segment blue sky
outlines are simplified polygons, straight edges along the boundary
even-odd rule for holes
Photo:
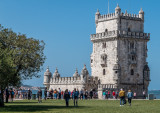
[[[16,32],[19,32],[25,34],[29,37],[33,37],[40,40],[44,40],[46,44],[44,52],[47,58],[43,67],[45,69],[40,72],[41,78],[34,78],[31,80],[24,81],[23,83],[35,86],[43,86],[43,73],[49,65],[52,74],[57,66],[62,77],[63,76],[72,76],[77,67],[80,73],[85,63],[90,73],[90,55],[92,51],[92,44],[90,41],[90,34],[95,34],[95,12],[99,9],[101,14],[106,14],[108,7],[108,0],[0,0],[0,22],[4,27],[11,28]],[[140,8],[143,8],[145,15],[145,27],[144,31],[147,33],[151,33],[151,39],[148,44],[148,59],[149,65],[151,72],[151,80],[150,84],[149,89],[160,89],[160,65],[160,51],[159,53],[160,45],[159,31],[160,21],[159,23],[160,17],[159,8],[160,0],[154,0],[154,2],[149,0],[110,0],[110,12],[113,13],[115,8],[118,3],[124,13],[126,9],[130,13],[138,14]]]

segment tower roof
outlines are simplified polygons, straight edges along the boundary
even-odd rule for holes
[[[141,11],[140,9],[139,14],[143,14],[144,12],[141,7]]]
[[[99,9],[97,9],[96,15],[100,15]]]
[[[45,71],[44,75],[51,75],[51,73],[49,69],[49,67],[47,67],[46,72]]]
[[[74,74],[73,73],[73,77],[79,77],[78,71],[76,67],[76,70]]]
[[[121,10],[121,9],[117,3],[117,8],[116,6],[115,10]]]
[[[57,68],[56,69],[54,73],[53,74],[54,79],[56,77],[60,77],[60,75]]]
[[[81,72],[81,75],[88,75],[89,74],[85,64],[84,65],[84,66]]]

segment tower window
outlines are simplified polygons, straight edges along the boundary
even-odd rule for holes
[[[134,75],[134,71],[135,70],[131,69],[131,75]]]
[[[106,42],[102,43],[102,48],[106,48],[106,43],[104,43]]]
[[[130,32],[130,28],[128,28],[128,32]]]
[[[91,59],[91,63],[93,63],[93,59]]]
[[[133,55],[132,56],[132,61],[136,60],[135,59]]]
[[[104,68],[103,71],[103,75],[107,74],[106,73]]]

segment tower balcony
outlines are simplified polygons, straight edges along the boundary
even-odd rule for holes
[[[102,32],[104,33],[91,34],[90,38],[92,42],[100,40],[108,39],[115,38],[127,38],[125,39],[130,38],[140,39],[143,40],[141,39],[145,40],[149,40],[150,38],[150,33],[145,33],[135,32],[131,32],[116,30],[112,30],[114,31]]]

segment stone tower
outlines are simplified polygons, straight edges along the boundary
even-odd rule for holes
[[[99,85],[102,85],[102,89],[105,88],[111,88],[115,90],[118,89],[123,88],[127,91],[129,89],[133,90],[132,91],[137,93],[137,96],[141,97],[143,93],[142,94],[143,91],[148,92],[148,87],[150,79],[150,72],[147,61],[146,62],[148,48],[147,50],[147,43],[150,39],[150,34],[144,33],[144,12],[141,8],[138,15],[134,14],[130,14],[125,11],[125,13],[121,12],[121,9],[118,4],[115,9],[115,13],[113,13],[105,15],[101,15],[98,9],[95,15],[96,33],[91,35],[91,40],[93,44],[93,51],[91,55],[91,75],[94,77],[98,77],[99,81]]]

